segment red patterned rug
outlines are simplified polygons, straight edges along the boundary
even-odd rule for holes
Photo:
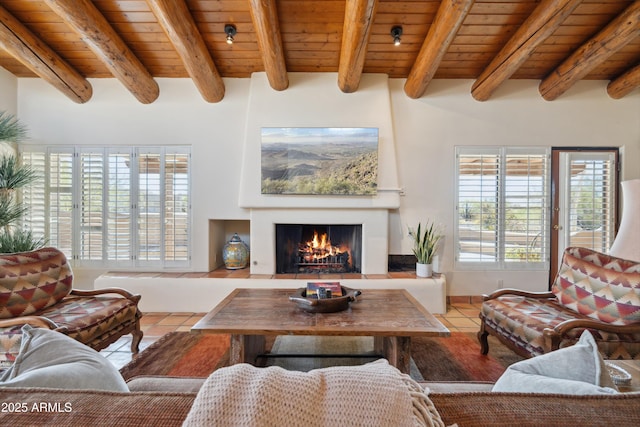
[[[507,366],[522,359],[495,340],[490,337],[490,354],[484,357],[480,353],[479,344],[474,334],[453,332],[449,338],[434,338],[412,337],[412,358],[424,380],[429,381],[495,381],[503,373]],[[173,332],[164,336],[143,351],[121,370],[123,377],[127,379],[140,375],[182,376],[205,377],[215,370],[228,363],[229,335],[199,335],[186,332]]]
[[[415,337],[411,339],[412,358],[426,381],[484,381],[495,382],[502,374],[508,366],[524,359],[507,348],[493,337],[489,336],[489,354],[485,356],[480,353],[480,345],[475,334],[458,332],[452,332],[449,338],[429,338]]]

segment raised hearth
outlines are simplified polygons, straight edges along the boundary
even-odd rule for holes
[[[293,293],[295,289],[306,286],[308,280],[326,280],[339,281],[342,285],[355,289],[363,290],[365,296],[367,289],[407,289],[430,313],[446,313],[446,279],[444,275],[436,275],[432,278],[420,278],[415,276],[415,271],[401,271],[382,274],[364,274],[354,273],[332,274],[252,274],[248,268],[237,270],[228,270],[223,267],[210,272],[177,272],[173,273],[147,272],[111,272],[102,274],[94,282],[94,288],[121,287],[142,295],[140,307],[143,312],[206,312],[221,301],[233,290],[239,288],[291,288]]]

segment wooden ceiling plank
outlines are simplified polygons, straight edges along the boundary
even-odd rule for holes
[[[359,85],[363,70],[372,24],[374,20],[378,1],[376,0],[355,0],[346,2],[342,39],[338,69],[338,85],[341,91],[347,93],[351,93],[356,91]]]
[[[607,92],[610,97],[614,99],[620,99],[630,93],[636,88],[640,87],[640,64],[630,69],[609,83],[607,87]]]
[[[76,32],[93,52],[98,56],[114,76],[142,103],[147,104],[156,100],[159,95],[159,87],[149,72],[133,53],[90,0],[45,0],[48,6]]]
[[[448,48],[455,37],[461,25],[474,3],[474,0],[443,0],[436,14],[434,21],[430,27],[417,58],[410,71],[404,86],[405,93],[410,97],[415,99],[421,97],[434,76],[441,61]]]
[[[216,103],[222,100],[225,93],[224,83],[213,61],[184,0],[147,0],[147,3],[175,48],[192,80],[203,98],[208,102]]]
[[[551,101],[556,99],[592,70],[603,62],[618,50],[640,35],[640,1],[635,1],[613,20],[602,30],[576,50],[568,57],[539,84],[539,91],[544,100]]]
[[[582,0],[542,0],[536,8],[484,70],[472,85],[471,94],[478,101],[487,101],[497,88],[514,74],[518,69],[532,54],[536,48],[555,32],[576,7],[580,4]]]
[[[249,0],[251,14],[255,30],[259,48],[262,54],[266,75],[272,88],[279,91],[286,89],[289,84],[285,61],[284,53],[275,0]]]
[[[50,48],[4,8],[0,5],[0,47],[4,49],[17,60],[68,97],[76,103],[85,103],[92,97],[92,88],[89,82],[75,69]]]

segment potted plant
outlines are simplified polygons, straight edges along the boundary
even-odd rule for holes
[[[440,228],[432,222],[427,221],[424,229],[419,222],[417,229],[409,228],[409,236],[413,238],[414,243],[413,252],[417,259],[416,270],[416,275],[420,277],[432,277],[432,266],[433,258],[439,247],[442,236]]]
[[[16,226],[27,211],[27,207],[16,199],[15,191],[32,183],[40,177],[37,171],[30,166],[19,163],[17,155],[15,145],[26,137],[26,128],[13,116],[5,112],[0,112],[0,248],[0,253],[10,253],[31,251],[43,247],[45,243],[44,239],[34,237],[31,231]]]

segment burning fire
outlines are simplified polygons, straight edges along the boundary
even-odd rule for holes
[[[326,258],[331,256],[335,256],[349,251],[347,248],[342,248],[332,245],[326,233],[319,236],[316,230],[314,233],[313,240],[300,244],[299,251],[304,258],[304,262],[312,262]]]

